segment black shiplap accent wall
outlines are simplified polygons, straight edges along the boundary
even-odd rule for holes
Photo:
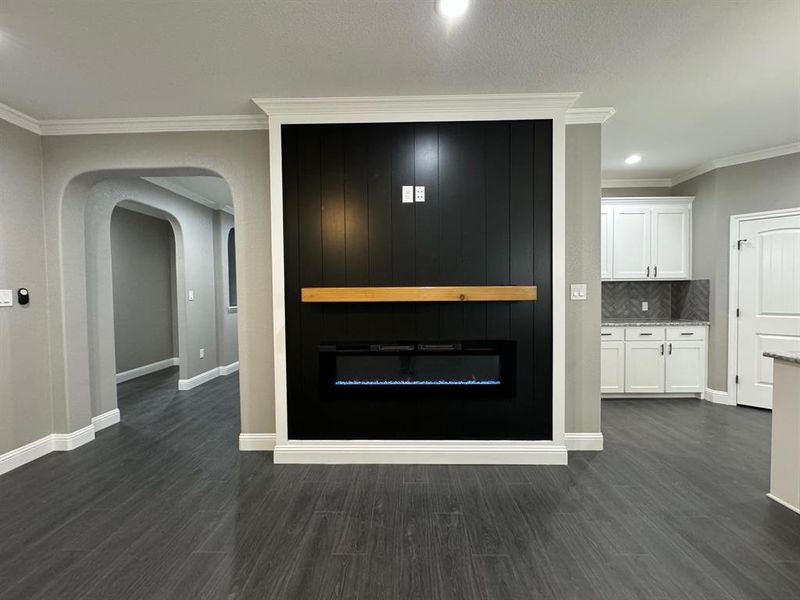
[[[552,121],[316,125],[283,125],[284,211],[289,438],[297,439],[552,439],[552,323],[551,287]],[[417,397],[332,400],[320,397],[318,349],[319,343],[476,340],[509,338],[517,343],[517,395],[510,399],[429,399]],[[537,284],[537,303],[301,304],[300,288],[316,286],[454,285]],[[425,185],[425,203],[402,204],[402,185]]]

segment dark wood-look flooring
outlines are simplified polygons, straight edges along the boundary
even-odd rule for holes
[[[0,477],[0,597],[32,599],[270,598],[305,599],[612,599],[788,599],[800,597],[800,517],[767,499],[770,414],[753,409],[722,407],[695,400],[604,401],[605,452],[571,454],[569,467],[475,466],[273,466],[270,453],[238,453],[238,382],[235,374],[187,392],[175,392],[177,373],[173,369],[120,385],[121,424],[99,433],[95,442],[68,453],[55,453]]]

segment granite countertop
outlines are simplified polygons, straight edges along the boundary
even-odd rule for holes
[[[629,319],[605,319],[601,321],[601,326],[606,327],[622,327],[645,326],[709,326],[709,321],[682,319],[639,319],[631,318]]]
[[[765,352],[762,354],[766,357],[788,362],[800,365],[800,351],[783,351],[781,352]]]

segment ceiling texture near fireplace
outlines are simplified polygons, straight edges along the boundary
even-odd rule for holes
[[[552,121],[528,121],[303,125],[282,125],[288,429],[289,439],[552,440],[552,310],[551,291]],[[536,286],[534,298],[521,301],[302,302],[303,288],[362,288],[392,286]]]

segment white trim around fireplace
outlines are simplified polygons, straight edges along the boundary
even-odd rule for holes
[[[564,464],[568,461],[565,441],[565,302],[565,132],[567,111],[580,94],[560,94],[513,94],[489,95],[337,98],[253,99],[268,116],[269,139],[274,369],[275,375],[276,438],[274,459],[276,463],[387,463]],[[552,441],[391,441],[379,440],[357,441],[338,440],[320,441],[292,440],[288,439],[285,323],[282,154],[281,126],[285,124],[508,120],[551,119],[553,123],[552,221],[553,231],[552,251],[553,337],[553,406]]]

